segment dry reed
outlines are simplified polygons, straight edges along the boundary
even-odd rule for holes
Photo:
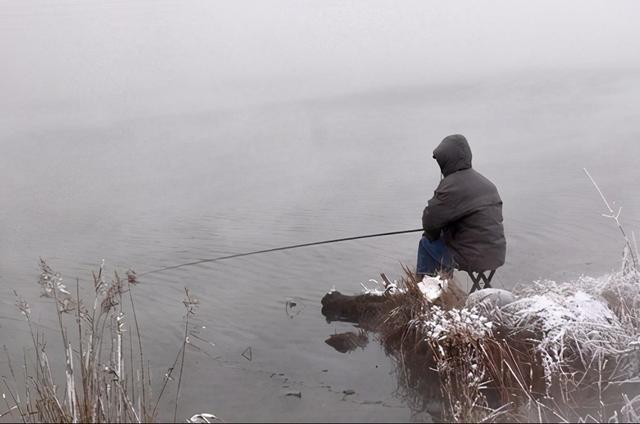
[[[34,352],[32,368],[25,349],[24,366],[24,381],[19,381],[11,366],[12,380],[3,382],[11,400],[2,416],[8,415],[25,423],[46,422],[134,422],[138,423],[155,421],[158,407],[170,377],[171,369],[157,398],[152,402],[151,380],[144,356],[142,339],[132,289],[137,283],[135,272],[128,270],[126,279],[121,278],[116,271],[110,282],[105,281],[104,260],[97,272],[93,272],[93,301],[86,305],[81,299],[78,279],[74,296],[70,293],[59,274],[53,271],[45,261],[41,259],[39,282],[43,296],[53,299],[64,353],[64,385],[57,384],[55,377],[59,372],[49,360],[44,336],[36,330],[31,318],[31,308],[23,298],[17,295],[16,306],[25,318],[30,331]],[[197,301],[187,290],[187,321],[185,327],[185,339],[176,359],[182,354],[180,377],[184,368],[184,354],[188,340],[189,316],[193,314]],[[66,326],[72,319],[78,333],[73,341]],[[175,421],[180,388],[180,378],[176,395]],[[133,316],[133,327],[127,322],[129,316]]]

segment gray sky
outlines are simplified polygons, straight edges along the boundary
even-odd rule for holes
[[[0,92],[0,112],[13,114],[17,111],[32,113],[52,107],[86,107],[87,102],[122,111],[203,102],[203,96],[212,103],[239,103],[299,96],[332,94],[387,86],[429,83],[474,78],[520,69],[607,67],[625,69],[640,65],[640,2],[632,0],[518,1],[514,0],[468,1],[325,1],[184,1],[0,0]],[[148,99],[152,104],[142,104],[140,99]]]

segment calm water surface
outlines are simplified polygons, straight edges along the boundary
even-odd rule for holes
[[[25,325],[14,307],[14,289],[31,301],[34,317],[48,332],[51,306],[38,295],[38,257],[44,258],[72,284],[76,277],[87,294],[90,274],[105,259],[108,272],[132,268],[140,272],[209,257],[311,241],[420,227],[421,212],[440,176],[430,153],[445,135],[460,132],[469,138],[476,168],[495,182],[503,198],[508,249],[507,262],[497,275],[496,286],[508,288],[540,278],[567,279],[583,274],[596,276],[618,268],[623,243],[615,226],[600,215],[607,210],[581,168],[587,167],[616,206],[623,206],[622,218],[628,229],[640,231],[639,161],[640,147],[640,75],[632,71],[584,70],[573,72],[511,76],[445,86],[427,85],[251,106],[220,108],[161,107],[143,95],[137,101],[149,104],[149,114],[82,114],[95,106],[92,102],[67,104],[56,98],[27,110],[16,111],[6,103],[0,129],[0,338],[14,356],[31,343]],[[399,378],[392,363],[376,343],[350,354],[340,354],[323,342],[329,335],[353,328],[346,324],[327,324],[320,313],[320,299],[332,286],[344,292],[359,292],[360,284],[383,273],[398,279],[402,264],[414,265],[417,234],[304,248],[173,270],[142,278],[135,294],[145,349],[157,382],[173,361],[182,339],[184,286],[201,300],[195,323],[198,349],[188,350],[179,417],[210,411],[229,421],[395,421],[421,418],[396,393]],[[284,307],[289,299],[297,302],[299,313],[291,318]],[[163,407],[162,416],[172,417],[172,393]],[[240,355],[250,346],[251,362]],[[286,396],[289,391],[302,392],[302,398]],[[356,394],[344,397],[343,390],[354,390]],[[3,376],[7,364],[0,360]]]
[[[0,326],[3,340],[14,354],[30,341],[14,307],[13,288],[31,300],[35,315],[48,327],[47,303],[37,296],[37,257],[43,257],[71,283],[77,275],[86,288],[90,273],[104,257],[108,271],[134,268],[139,272],[202,258],[316,240],[418,227],[421,211],[439,178],[430,152],[446,133],[461,132],[468,136],[475,155],[474,166],[497,184],[504,201],[505,226],[509,245],[507,263],[498,273],[497,285],[507,288],[539,278],[567,279],[582,274],[599,275],[618,267],[622,244],[615,225],[600,216],[604,206],[582,171],[587,166],[611,200],[624,207],[622,218],[630,230],[640,228],[640,200],[637,193],[640,128],[640,79],[630,74],[616,74],[612,79],[594,72],[570,76],[434,88],[422,87],[209,113],[178,113],[95,125],[62,118],[33,128],[27,124],[2,129],[0,238],[0,289],[3,293]],[[172,362],[181,341],[184,286],[202,300],[197,315],[201,351],[188,351],[181,415],[209,410],[229,420],[410,420],[413,411],[394,395],[398,380],[392,363],[375,343],[350,354],[340,354],[323,342],[329,335],[351,328],[345,324],[327,324],[320,313],[320,298],[333,286],[345,292],[357,292],[361,284],[383,272],[398,278],[402,264],[413,265],[417,235],[403,235],[286,251],[173,270],[145,277],[135,290],[147,356],[157,377]],[[286,314],[285,303],[293,298],[301,312],[292,318]],[[240,356],[248,346],[253,350],[251,362]],[[302,398],[284,396],[289,391],[302,391]],[[345,399],[342,390],[357,391]],[[169,400],[163,413],[173,411]]]

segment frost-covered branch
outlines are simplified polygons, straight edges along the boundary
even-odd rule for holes
[[[637,252],[637,244],[636,247],[635,253],[630,240],[627,235],[619,219],[622,210],[621,206],[616,213],[614,211],[600,188],[594,179],[591,175],[586,168],[582,168],[600,195],[603,201],[609,212],[609,214],[603,214],[604,217],[612,219],[615,221],[626,243],[626,247],[630,256],[632,260],[634,271],[638,273],[639,268],[636,256]]]

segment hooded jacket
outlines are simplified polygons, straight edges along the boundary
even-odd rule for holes
[[[452,135],[445,138],[433,152],[433,156],[437,161],[444,176],[424,210],[422,220],[425,235],[433,242],[441,237],[450,251],[459,269],[476,272],[495,269],[504,264],[506,251],[506,241],[504,235],[502,209],[502,201],[494,184],[472,168],[472,154],[466,138],[461,135]]]

